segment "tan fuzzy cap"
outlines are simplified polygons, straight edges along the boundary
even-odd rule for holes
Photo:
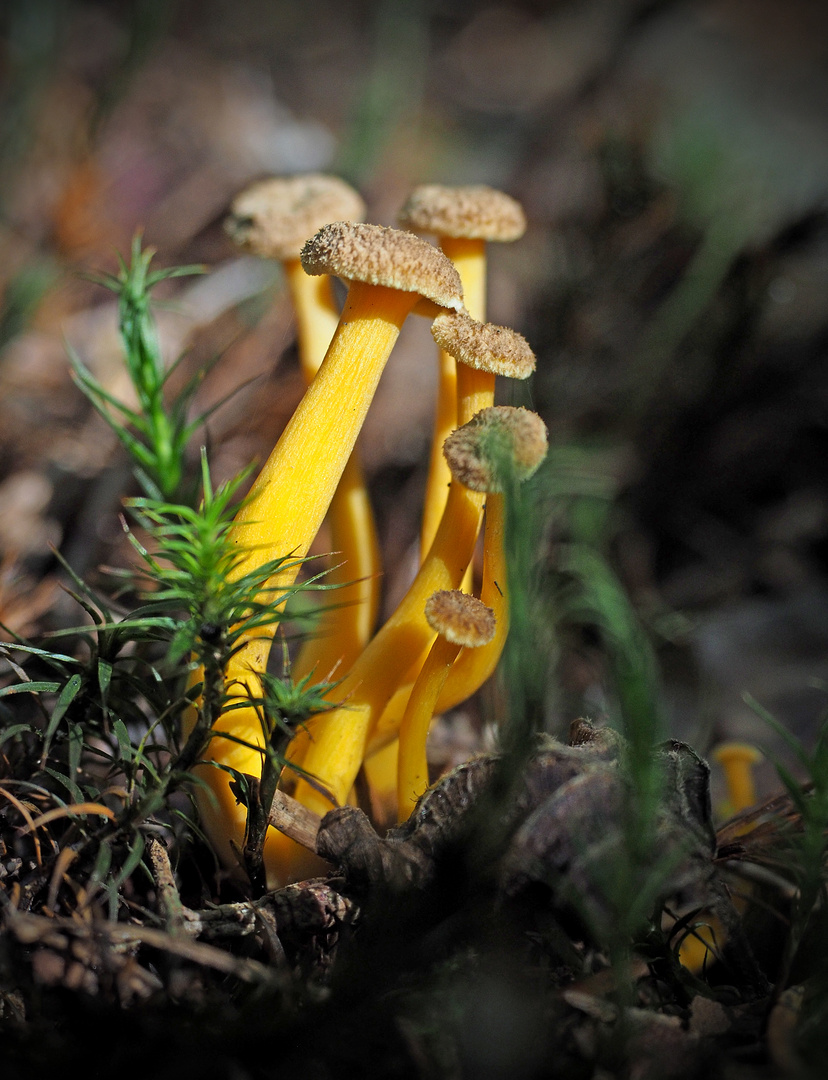
[[[526,227],[525,213],[519,203],[505,193],[484,185],[452,186],[428,184],[416,187],[398,216],[399,223],[404,227],[441,236],[492,241],[514,241],[524,234]]]
[[[511,461],[518,481],[528,479],[538,468],[546,455],[548,447],[546,426],[537,414],[528,409],[506,406],[494,406],[480,411],[469,423],[457,429],[445,440],[443,451],[453,476],[471,490],[482,492],[496,492],[502,490],[502,483],[499,475],[505,462]]]
[[[431,595],[425,605],[425,617],[431,628],[451,643],[465,647],[478,647],[488,643],[494,637],[496,625],[494,612],[477,598],[457,590],[440,590]]]
[[[339,221],[326,225],[306,243],[301,252],[301,260],[304,270],[311,275],[331,274],[349,281],[353,280],[419,294],[441,307],[459,311],[464,310],[462,286],[457,270],[441,251],[414,234],[378,225],[352,223]]]
[[[482,371],[524,380],[535,370],[536,358],[527,341],[516,331],[492,324],[478,322],[465,313],[443,313],[434,319],[431,329],[433,338],[440,347],[460,362]]]
[[[297,259],[304,242],[330,221],[363,220],[365,205],[360,195],[341,179],[325,174],[312,173],[292,176],[268,178],[253,184],[238,195],[232,205],[224,228],[237,244],[256,255],[285,261]]]

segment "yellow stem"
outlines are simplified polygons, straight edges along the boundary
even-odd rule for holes
[[[730,813],[736,813],[754,805],[757,799],[753,773],[754,766],[761,760],[761,753],[753,746],[747,743],[727,742],[721,744],[714,749],[712,755],[722,768],[725,776]]]
[[[325,578],[325,583],[340,586],[334,591],[324,594],[330,606],[321,614],[313,635],[303,644],[292,665],[292,678],[300,679],[314,671],[318,680],[340,677],[367,643],[375,625],[379,604],[379,582],[381,564],[375,524],[357,447],[348,460],[328,512],[334,568]],[[312,382],[339,322],[329,275],[306,275],[298,258],[283,263],[296,315],[298,347],[301,368],[307,384]]]
[[[439,236],[439,243],[442,250],[455,266],[461,279],[465,307],[471,317],[479,322],[486,322],[486,291],[487,279],[486,241],[479,239],[456,238],[445,236]]]
[[[385,364],[405,318],[418,299],[417,294],[354,282],[351,286],[341,318],[322,365],[263,468],[230,532],[231,541],[244,553],[236,572],[239,576],[274,558],[287,555],[303,558],[319,528],[348,459]],[[199,791],[198,800],[203,822],[221,858],[232,866],[235,860],[233,844],[242,844],[246,815],[229,790],[229,775],[207,764],[196,770],[208,789]],[[259,777],[261,770],[261,751],[264,741],[258,712],[251,706],[225,712],[214,726],[215,735],[205,753],[205,758]],[[227,687],[239,686],[239,696],[262,694],[259,674],[265,670],[275,626],[252,631],[226,667]],[[298,567],[276,576],[268,585],[281,590],[293,584]],[[184,718],[184,735],[189,734],[195,719],[193,715]]]
[[[329,275],[312,276],[305,273],[298,258],[290,260],[284,260],[282,264],[295,313],[298,351],[301,369],[306,383],[312,382],[324,358],[338,325],[339,317]]]
[[[396,821],[397,811],[397,782],[399,741],[395,739],[388,742],[386,746],[362,762],[370,796],[372,822],[380,832]]]
[[[435,535],[447,498],[451,475],[442,453],[444,439],[458,426],[457,405],[457,363],[451,355],[440,349],[437,404],[421,530],[421,554],[425,556]],[[444,237],[439,238],[441,249],[457,268],[463,287],[464,302],[469,315],[481,322],[485,321],[486,299],[486,256],[485,241]]]
[[[421,558],[426,555],[436,533],[447,499],[451,475],[448,465],[442,452],[442,446],[446,438],[457,427],[457,361],[449,354],[440,349],[437,400],[421,526],[420,543]]]
[[[481,411],[492,406],[494,402],[496,376],[492,373],[475,369],[461,362],[458,366],[458,428],[468,423]]]
[[[309,743],[303,762],[304,768],[329,788],[337,804],[343,804],[363,760],[365,743],[370,728],[391,696],[399,680],[399,670],[405,671],[429,646],[435,636],[424,616],[424,605],[433,592],[443,589],[456,589],[469,562],[479,526],[483,497],[455,482],[451,486],[447,506],[433,544],[414,581],[395,611],[361,654],[336,691],[344,705],[311,721]],[[330,809],[330,803],[300,778],[295,796],[308,807],[322,813]]]
[[[496,622],[495,635],[489,643],[473,649],[464,649],[451,669],[435,704],[435,715],[446,712],[471,696],[493,673],[499,660],[509,629],[509,607],[506,586],[505,554],[503,545],[504,503],[502,494],[487,495],[484,537],[484,561],[480,600],[494,611]],[[381,715],[367,746],[368,761],[386,745],[397,736],[402,717],[413,688],[413,682],[408,682],[398,688]]]
[[[417,294],[353,282],[338,327],[324,360],[257,479],[231,531],[231,538],[244,552],[238,575],[268,559],[287,554],[304,557],[323,519],[356,440],[387,359],[398,336],[403,321],[417,300]],[[288,577],[293,581],[295,570]]]
[[[403,821],[409,816],[419,798],[428,787],[428,771],[426,749],[426,741],[438,695],[444,685],[450,669],[462,647],[438,635],[416,680],[400,726],[398,770],[398,820]]]
[[[328,514],[335,567],[324,578],[325,584],[337,584],[336,590],[324,593],[323,603],[333,605],[324,610],[313,633],[301,647],[292,665],[292,678],[297,680],[315,671],[315,681],[341,678],[367,643],[376,624],[379,602],[380,557],[373,514],[356,450],[347,463]]]
[[[755,787],[752,774],[752,765],[748,762],[732,763],[725,769],[729,794],[729,801],[734,813],[754,805],[756,801]]]

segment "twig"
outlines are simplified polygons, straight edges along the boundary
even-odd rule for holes
[[[181,901],[166,847],[154,836],[148,843],[148,851],[158,892],[159,903],[163,913],[166,928],[172,934],[180,934],[185,930],[184,921],[184,908]]]
[[[273,984],[280,981],[267,966],[253,959],[236,957],[216,946],[194,941],[185,936],[174,936],[164,931],[153,928],[97,921],[92,924],[81,923],[69,918],[49,918],[7,909],[5,921],[9,930],[20,943],[26,945],[42,944],[57,947],[64,945],[63,934],[70,940],[105,940],[114,951],[131,950],[141,945],[167,952],[199,965],[233,976],[245,982],[256,984]]]
[[[269,824],[315,854],[317,850],[317,836],[322,818],[279,789],[275,791],[268,819]]]

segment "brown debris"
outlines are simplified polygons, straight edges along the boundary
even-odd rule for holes
[[[321,879],[312,879],[288,886],[269,896],[267,906],[274,913],[280,940],[289,958],[305,973],[317,978],[323,978],[333,965],[341,936],[359,921],[360,909],[354,900],[341,894],[333,884]]]
[[[268,824],[311,851],[315,851],[320,820],[319,816],[286,793],[276,789],[268,818]]]
[[[603,898],[593,889],[593,860],[618,840],[626,780],[622,767],[624,744],[616,735],[582,720],[573,725],[572,746],[544,737],[528,765],[507,811],[509,842],[500,859],[498,879],[503,896],[517,897],[531,885],[541,883],[555,891],[560,874],[566,869],[568,897],[577,896],[579,909],[591,911],[595,926],[612,918]],[[338,867],[352,886],[381,885],[394,891],[427,886],[437,873],[438,859],[469,828],[471,810],[480,799],[498,768],[498,755],[483,755],[463,764],[432,786],[421,798],[408,820],[380,839],[361,810],[346,805],[328,813],[322,820],[317,843],[317,852]],[[671,878],[671,890],[684,899],[706,897],[713,874],[714,841],[707,805],[684,806],[686,787],[707,782],[708,768],[687,746],[671,743],[659,752],[668,776],[668,795],[659,824],[661,843],[679,853]],[[675,791],[669,787],[672,775]]]

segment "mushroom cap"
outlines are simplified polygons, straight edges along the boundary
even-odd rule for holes
[[[514,241],[525,233],[526,221],[523,209],[516,200],[502,192],[484,185],[450,186],[426,183],[415,188],[398,216],[399,223],[404,227],[448,237],[500,241]]]
[[[256,255],[286,261],[298,258],[303,244],[324,225],[332,221],[361,220],[365,213],[365,205],[360,195],[340,178],[324,174],[310,173],[260,180],[241,192],[232,203],[230,214],[225,223],[225,229],[237,244]]]
[[[482,371],[514,378],[525,379],[535,370],[536,358],[526,339],[516,331],[489,323],[481,323],[473,319],[465,312],[442,313],[434,319],[431,329],[433,338],[440,347],[460,362]]]
[[[494,406],[482,410],[468,423],[457,429],[445,440],[443,451],[453,476],[466,487],[478,492],[498,492],[503,490],[503,470],[511,465],[518,480],[528,479],[537,469],[546,455],[548,447],[546,426],[536,413],[522,407]]]
[[[431,628],[452,644],[468,647],[480,647],[494,638],[496,622],[494,612],[474,596],[455,590],[439,590],[431,595],[425,604],[425,617]]]
[[[322,227],[304,246],[301,253],[302,266],[309,275],[332,274],[349,281],[353,280],[419,294],[443,308],[464,310],[462,286],[458,272],[441,251],[414,234],[378,225],[338,221]]]
[[[757,747],[749,743],[738,741],[729,741],[718,744],[712,751],[712,756],[718,763],[723,765],[729,762],[742,761],[752,764],[757,764],[763,760],[763,755]]]

